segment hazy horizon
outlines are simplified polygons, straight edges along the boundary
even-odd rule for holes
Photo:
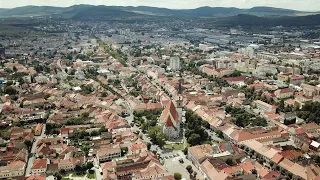
[[[105,0],[97,0],[95,1],[83,0],[35,0],[0,0],[0,8],[12,8],[31,5],[38,6],[51,6],[66,7],[79,4],[101,5],[112,6],[143,6],[160,7],[174,9],[192,9],[205,6],[216,7],[227,7],[246,8],[250,8],[260,6],[266,6],[270,7],[290,9],[302,11],[320,11],[320,0],[307,0],[303,1],[299,0],[159,0],[155,2],[154,0],[108,0],[106,3]]]

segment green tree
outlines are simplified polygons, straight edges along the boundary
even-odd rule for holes
[[[7,86],[5,89],[5,93],[11,95],[17,94],[17,90],[13,87],[11,86]]]
[[[99,134],[99,132],[97,131],[92,131],[90,134],[90,136],[98,136]]]
[[[226,160],[226,164],[230,165],[228,166],[233,166],[234,164],[233,160],[229,158]]]
[[[65,174],[66,172],[66,170],[64,169],[62,169],[58,172],[61,174]]]
[[[6,84],[7,86],[11,86],[13,83],[14,82],[10,80],[6,82]]]
[[[99,130],[100,135],[102,132],[107,132],[107,128],[106,130],[105,126],[102,126]]]
[[[101,96],[103,97],[107,97],[108,95],[108,93],[106,92],[102,92]]]
[[[61,180],[62,178],[61,174],[57,172],[54,174],[54,178],[55,176],[57,180]]]
[[[94,166],[92,162],[87,162],[86,165],[86,169],[90,169],[94,167],[92,166]]]
[[[148,134],[151,139],[152,142],[158,145],[162,148],[165,144],[165,141],[169,138],[164,134],[162,132],[160,126],[153,126],[155,127],[150,127],[148,131]]]
[[[201,142],[201,138],[199,134],[196,134],[195,133],[191,134],[191,136],[187,139],[189,140],[187,140],[190,145],[193,146],[199,144]]]
[[[147,148],[149,151],[151,147],[151,143],[147,143]]]
[[[82,169],[82,165],[78,164],[75,166],[75,170],[77,174],[78,173],[82,172],[83,168]]]
[[[33,143],[29,140],[25,140],[24,143],[28,148],[29,150],[31,148]]]
[[[183,152],[186,156],[188,153],[188,148],[186,146],[183,151]]]
[[[182,175],[180,173],[176,172],[175,174],[174,172],[174,179],[177,180],[181,180],[182,179]]]
[[[192,171],[192,166],[190,165],[189,164],[186,168],[186,169],[190,174],[191,169]]]
[[[128,150],[128,147],[125,147],[121,148],[121,156],[125,156],[123,155],[127,154]]]
[[[17,72],[17,69],[14,65],[13,67],[13,71],[16,72]]]
[[[82,118],[88,118],[89,116],[89,112],[83,112],[81,115]]]
[[[166,144],[165,141],[169,139],[168,138],[167,135],[163,134],[164,133],[159,133],[157,136],[156,141],[157,145],[161,148]]]
[[[193,173],[193,177],[196,178],[197,174],[197,172],[195,170]]]
[[[215,132],[219,138],[223,138],[223,132],[221,130],[217,129],[213,132]]]
[[[68,54],[67,57],[68,60],[72,60],[72,58],[73,58],[71,54]]]

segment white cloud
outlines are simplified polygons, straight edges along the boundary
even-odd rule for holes
[[[143,6],[163,7],[175,9],[179,9],[194,8],[203,6],[220,7],[231,7],[248,8],[256,6],[268,6],[275,7],[292,9],[310,11],[320,11],[320,0],[0,0],[0,8],[9,8],[28,5],[37,5],[41,6],[45,5],[52,6],[70,6],[76,4],[83,4],[106,5],[133,6],[138,6],[145,5]]]

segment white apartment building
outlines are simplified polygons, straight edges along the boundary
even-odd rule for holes
[[[171,70],[175,71],[180,70],[180,58],[176,56],[177,57],[172,57],[170,58],[170,62],[169,66]]]
[[[6,166],[0,166],[0,179],[5,179],[17,177],[23,176],[25,171],[26,163],[21,161],[13,161],[15,162],[11,162]]]
[[[276,109],[277,107],[273,105],[271,105],[260,100],[257,100],[255,101],[251,104],[255,105],[258,110],[262,112],[271,112],[275,113],[276,111]]]

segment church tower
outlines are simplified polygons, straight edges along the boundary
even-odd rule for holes
[[[180,77],[179,82],[178,91],[178,95],[176,100],[176,104],[177,108],[183,108],[183,103],[182,88],[182,80]]]

